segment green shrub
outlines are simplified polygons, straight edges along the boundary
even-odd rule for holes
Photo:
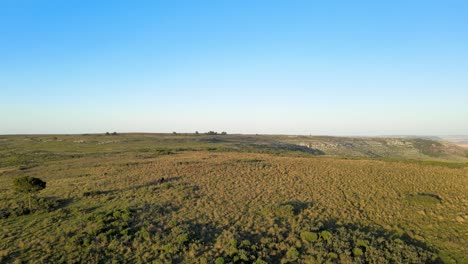
[[[260,258],[259,258],[253,263],[256,264],[266,264],[268,263]]]
[[[353,255],[357,257],[358,256],[359,256],[363,255],[363,251],[359,248],[357,247],[355,248],[354,248],[352,252],[353,252]]]
[[[321,238],[327,241],[332,237],[332,234],[329,232],[325,230],[321,232],[320,235]]]
[[[246,251],[242,249],[241,248],[238,252],[238,257],[239,255],[240,260],[244,261],[248,261],[249,260],[247,251]]]
[[[287,260],[291,261],[295,261],[299,258],[299,254],[298,250],[294,247],[292,247],[287,251],[286,256]]]
[[[278,207],[277,207],[275,211],[275,216],[279,218],[288,219],[290,219],[294,217],[294,207],[291,205],[282,205]]]
[[[310,243],[316,241],[318,237],[317,233],[306,231],[300,233],[300,236],[303,241],[306,242]]]

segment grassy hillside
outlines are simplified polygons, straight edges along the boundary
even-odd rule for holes
[[[316,136],[309,137],[305,136],[299,136],[295,137],[283,137],[283,141],[308,147],[318,149],[329,155],[342,156],[381,158],[397,158],[406,159],[429,160],[449,161],[468,162],[468,152],[464,149],[458,146],[445,142],[430,139],[416,138],[389,138],[379,137],[375,138],[361,137],[356,138],[344,137],[330,137],[324,136],[320,137]]]
[[[328,262],[355,263],[448,263],[467,263],[468,168],[464,162],[447,162],[450,159],[463,161],[463,157],[442,147],[442,154],[432,155],[434,143],[440,153],[441,147],[433,142],[408,140],[412,144],[401,148],[415,150],[418,160],[400,159],[408,154],[394,155],[389,144],[375,147],[373,142],[381,139],[366,139],[270,136],[127,134],[123,135],[25,136],[0,136],[0,227],[0,262],[76,262],[99,263],[109,262],[162,263],[176,262],[195,263],[278,263],[282,262],[319,263]],[[40,178],[47,182],[47,188],[38,194],[31,209],[27,208],[25,197],[13,192],[12,179],[26,175]],[[359,151],[366,140],[375,153],[386,148],[389,154],[373,158]],[[325,145],[332,141],[343,145],[351,141],[353,151],[341,153],[346,146],[334,149],[317,145],[320,141]],[[307,146],[300,142],[317,142]]]

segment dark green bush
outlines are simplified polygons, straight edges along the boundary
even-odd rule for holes
[[[42,181],[41,179],[28,176],[24,176],[13,179],[13,183],[16,192],[26,193],[30,194],[32,193],[36,193],[42,190],[46,187],[46,182]]]
[[[22,177],[15,178],[13,181],[14,188],[16,192],[27,194],[28,196],[28,200],[29,208],[31,211],[31,201],[32,195],[42,190],[46,187],[46,182],[42,181],[41,179],[28,176],[20,176]]]

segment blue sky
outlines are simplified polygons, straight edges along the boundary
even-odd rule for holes
[[[353,135],[409,134],[430,135],[468,134],[468,1],[191,1],[21,1],[5,0],[0,3],[0,134],[23,133],[85,133],[110,131],[131,132],[186,132],[215,130],[233,133],[265,133]]]

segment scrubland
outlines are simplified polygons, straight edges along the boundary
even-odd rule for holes
[[[409,159],[390,153],[384,157],[348,154],[341,149],[335,152],[320,147],[318,137],[300,141],[314,141],[316,147],[299,144],[289,137],[255,136],[125,134],[121,135],[88,135],[0,136],[0,227],[0,262],[11,263],[109,263],[332,263],[467,263],[468,227],[468,167],[465,154],[450,145],[447,152],[435,141],[410,142],[416,159]],[[12,179],[24,175],[42,178],[48,186],[35,197],[33,209],[26,208],[26,199],[13,191]]]

